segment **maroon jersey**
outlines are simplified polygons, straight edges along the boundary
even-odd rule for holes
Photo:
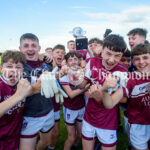
[[[150,96],[148,92],[148,85],[150,81],[150,76],[146,77],[140,77],[138,73],[137,72],[133,72],[128,81],[127,86],[128,87],[124,88],[123,89],[124,96],[126,96],[130,99],[128,101],[127,111],[127,115],[129,123],[134,124],[150,125]]]
[[[84,107],[85,105],[84,95],[82,94],[81,94],[77,96],[72,99],[68,97],[69,98],[64,98],[64,106],[69,109],[74,110],[78,110]],[[63,76],[60,80],[60,84],[63,85],[69,85],[72,90],[76,90],[77,88],[69,83],[69,80],[67,76]]]
[[[89,98],[87,106],[85,112],[84,119],[89,123],[94,126],[98,128],[115,130],[117,129],[118,121],[118,115],[119,109],[118,105],[111,109],[106,109],[103,104],[102,102],[98,102],[94,99],[93,98]],[[102,64],[102,58],[98,58],[94,57],[95,58],[91,58],[88,63],[86,68],[85,79],[90,80],[93,84],[97,82],[99,82],[100,86],[102,86],[104,82],[106,77],[109,73],[113,73],[115,71],[119,71],[126,72],[127,70],[126,68],[119,64],[109,71],[105,69],[105,68]]]
[[[18,104],[7,111],[0,119],[0,150],[17,150],[19,145],[20,129],[21,131],[22,123],[22,119],[24,104],[25,100],[20,101]],[[6,100],[14,94],[16,90],[16,88],[15,86],[11,86],[7,85],[7,84],[3,78],[4,77],[0,77],[0,102],[2,102]]]

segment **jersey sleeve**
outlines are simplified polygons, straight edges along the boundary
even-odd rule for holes
[[[69,80],[67,76],[64,76],[59,79],[59,83],[62,85],[69,85]]]

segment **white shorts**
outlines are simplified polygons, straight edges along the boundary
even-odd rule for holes
[[[60,110],[59,110],[55,112],[54,113],[54,118],[55,122],[60,120],[60,115],[61,117]]]
[[[54,125],[54,112],[52,109],[47,115],[40,117],[28,117],[24,116],[23,119],[23,123],[21,131],[21,138],[32,138],[36,136],[37,136],[37,135],[39,131],[45,133],[49,132],[53,127]]]
[[[64,119],[66,124],[70,125],[74,125],[76,121],[78,121],[82,122],[85,110],[85,107],[82,108],[78,110],[71,110],[65,107],[63,107]]]
[[[84,120],[83,119],[82,126],[82,138],[84,138],[86,140],[92,140],[96,137],[97,137],[101,144],[106,147],[111,147],[117,144],[117,134],[116,130],[111,130],[98,128],[91,125],[87,122]]]
[[[135,124],[131,124],[130,131],[130,139],[132,146],[136,148],[137,149],[144,149],[148,148],[148,142],[150,138],[150,125],[145,125]]]

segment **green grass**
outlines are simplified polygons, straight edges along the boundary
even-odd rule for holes
[[[64,143],[67,137],[67,132],[66,127],[64,123],[63,114],[61,109],[61,113],[60,128],[60,134],[57,145],[56,146],[55,150],[63,150]],[[118,130],[118,139],[117,150],[126,150],[126,149],[128,146],[128,140],[127,135],[122,133]],[[123,125],[123,113],[121,113],[121,121]],[[82,146],[80,145],[79,144],[78,150],[82,150]]]

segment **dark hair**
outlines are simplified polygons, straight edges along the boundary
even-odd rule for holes
[[[77,53],[77,56],[79,59],[84,57],[83,56],[81,53],[75,52]]]
[[[25,64],[26,60],[26,58],[24,54],[18,51],[14,51],[9,50],[5,51],[2,55],[1,59],[1,63],[2,65],[7,62],[8,62],[9,59],[12,59],[14,63],[18,63],[19,62],[23,64]]]
[[[20,38],[20,43],[21,43],[23,39],[29,39],[37,41],[39,44],[39,40],[37,36],[31,33],[27,33],[23,34]]]
[[[55,47],[51,50],[54,51],[57,49],[61,49],[65,51],[65,47],[66,46],[59,44],[55,46],[53,46]]]
[[[122,57],[131,57],[131,52],[127,49],[123,55]]]
[[[96,42],[97,43],[101,45],[103,45],[103,41],[98,38],[93,38],[89,40],[88,45]]]
[[[79,57],[83,54],[79,55],[79,53],[75,52],[68,52],[64,57],[64,58],[66,61],[71,57],[77,56],[75,57],[80,58],[82,57]]]
[[[137,55],[148,54],[149,53],[150,55],[150,44],[138,44],[138,45],[134,47],[131,51],[131,54],[132,58]]]
[[[132,35],[136,35],[137,34],[146,38],[147,34],[147,30],[142,28],[135,28],[131,30],[130,30],[127,35],[129,35],[127,36],[134,34]]]
[[[71,40],[67,42],[67,45],[69,45],[69,43],[74,42],[75,44],[75,41]]]
[[[103,47],[103,49],[106,47],[113,51],[117,52],[121,52],[124,53],[126,49],[126,44],[122,36],[113,34],[108,35],[104,40]]]

